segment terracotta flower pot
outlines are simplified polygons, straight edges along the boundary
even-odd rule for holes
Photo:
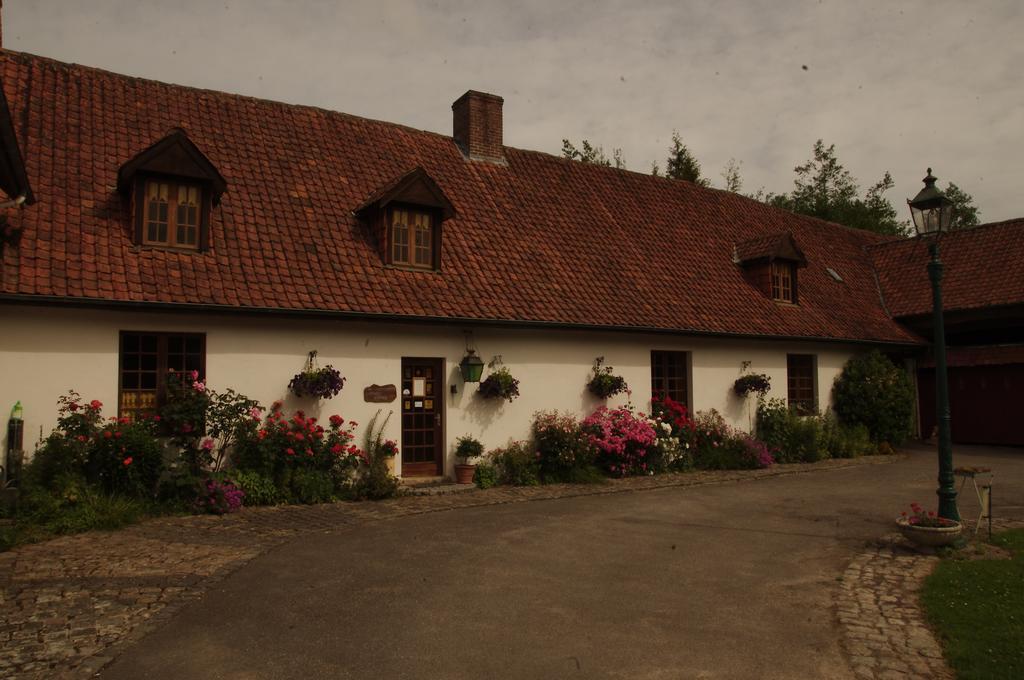
[[[476,466],[469,464],[455,464],[455,470],[456,482],[459,484],[472,484]]]
[[[934,527],[922,526],[910,523],[907,518],[899,518],[897,522],[898,527],[903,536],[913,543],[923,546],[938,547],[952,545],[959,537],[962,531],[962,524],[958,522],[950,526]]]

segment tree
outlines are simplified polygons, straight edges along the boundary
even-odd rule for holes
[[[587,139],[582,140],[580,149],[578,148],[567,139],[562,139],[562,156],[568,159],[620,169],[626,169],[626,163],[620,148],[613,149],[611,160],[606,156],[602,147],[591,145]]]
[[[685,145],[684,145],[678,132],[674,131],[672,137],[672,145],[669,150],[669,154],[666,160],[665,177],[692,182],[701,186],[709,186],[711,182],[701,176],[701,168],[700,164]],[[655,162],[652,168],[652,175],[661,176],[659,168]]]
[[[954,230],[976,226],[980,223],[980,209],[974,205],[972,196],[961,189],[954,182],[949,182],[945,194],[953,203],[953,216],[950,228]]]
[[[895,208],[883,194],[894,186],[894,182],[888,172],[866,192],[863,198],[858,197],[860,189],[855,179],[838,161],[834,145],[825,146],[820,138],[814,145],[812,159],[794,169],[796,173],[793,192],[786,194],[764,194],[757,196],[772,205],[798,213],[882,234],[903,236],[908,233],[909,221],[899,221]]]
[[[724,181],[724,190],[734,193],[741,193],[742,185],[742,179],[739,170],[741,163],[731,158],[726,165],[721,174]]]

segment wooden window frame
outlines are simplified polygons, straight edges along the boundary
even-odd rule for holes
[[[769,281],[772,299],[781,302],[796,304],[798,299],[797,292],[797,268],[793,262],[776,260],[769,264]],[[788,291],[785,284],[788,277]]]
[[[158,409],[166,403],[167,393],[167,379],[169,374],[168,361],[168,339],[173,338],[198,338],[200,343],[199,348],[199,381],[206,381],[206,333],[153,331],[141,330],[121,330],[118,336],[118,417],[126,415],[123,411],[124,376],[125,340],[127,336],[136,335],[142,335],[157,336],[156,389],[156,408]],[[129,391],[143,391],[140,387]]]
[[[818,407],[817,354],[787,354],[787,400],[790,408],[800,415],[812,415],[818,412]],[[802,372],[805,368],[809,371],[809,375],[794,375],[796,366]],[[793,384],[797,381],[808,381],[810,386]]]
[[[209,249],[210,191],[208,182],[170,175],[147,173],[138,176],[135,182],[133,213],[134,221],[135,243],[141,246],[190,252],[200,252]],[[170,184],[168,203],[167,241],[152,241],[147,238],[147,186],[154,182]],[[178,243],[176,238],[177,216],[177,193],[179,185],[195,188],[199,190],[199,219],[197,227],[197,240],[195,244]],[[170,200],[173,193],[174,201]]]
[[[441,233],[441,219],[440,211],[436,208],[413,204],[398,202],[393,202],[388,204],[383,212],[386,254],[386,263],[395,267],[419,271],[440,271]],[[415,234],[413,229],[409,227],[406,251],[407,261],[396,260],[394,256],[394,232],[393,219],[395,210],[402,210],[426,215],[430,221],[430,228],[431,234],[430,243],[431,251],[429,264],[415,264]]]
[[[652,399],[655,395],[668,396],[690,409],[691,383],[691,353],[687,351],[667,350],[651,350],[651,379]],[[671,366],[682,366],[682,375],[671,376],[667,374]],[[667,361],[671,355],[677,360],[673,363]],[[675,387],[671,386],[668,381],[674,381]]]

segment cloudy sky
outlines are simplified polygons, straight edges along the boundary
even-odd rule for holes
[[[451,102],[469,88],[501,94],[505,100],[505,143],[512,146],[558,153],[563,137],[621,148],[630,169],[647,172],[655,159],[662,164],[673,130],[678,130],[716,185],[729,158],[740,160],[745,190],[789,191],[795,165],[807,159],[816,138],[836,145],[840,160],[866,188],[889,169],[897,184],[889,197],[902,213],[904,199],[917,193],[927,165],[973,195],[985,222],[1023,216],[1024,153],[1024,4],[1020,0],[925,2],[826,0],[587,2],[579,0],[417,2],[384,0],[353,2],[310,0],[7,0],[3,9],[3,47],[159,80],[327,108],[451,134]]]

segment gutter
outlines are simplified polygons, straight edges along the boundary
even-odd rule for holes
[[[86,307],[95,309],[149,311],[183,313],[282,317],[460,326],[560,330],[574,330],[718,338],[829,343],[908,348],[920,348],[927,343],[912,341],[889,341],[811,336],[786,336],[685,329],[670,329],[654,327],[502,319],[426,316],[309,309],[289,309],[258,307],[241,307],[229,305],[152,302],[117,301],[61,296],[47,296],[16,294],[0,294],[0,303],[43,306]]]

